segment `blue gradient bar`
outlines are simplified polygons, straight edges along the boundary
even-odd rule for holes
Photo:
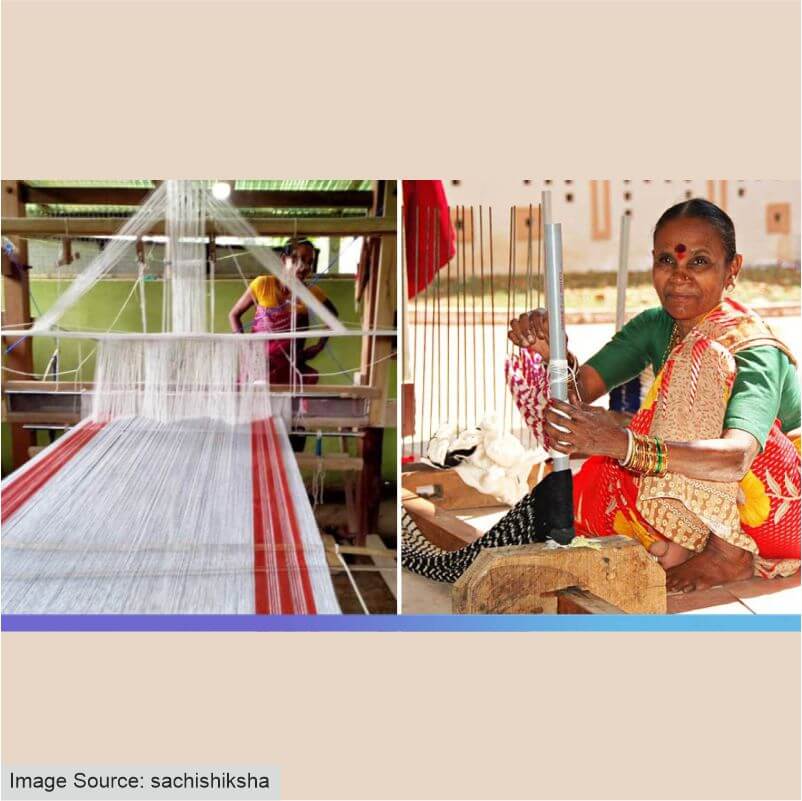
[[[439,632],[618,632],[799,632],[802,619],[799,614],[733,615],[710,614],[680,615],[338,615],[323,616],[197,615],[20,615],[2,615],[2,630],[8,632],[123,632]]]

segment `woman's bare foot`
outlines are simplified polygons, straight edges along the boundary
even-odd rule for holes
[[[712,533],[704,550],[681,564],[667,569],[666,588],[668,592],[689,592],[749,578],[753,575],[753,557],[750,552],[729,544]]]
[[[694,556],[694,553],[671,541],[667,540],[658,540],[649,548],[649,552],[656,556],[661,566],[666,570],[668,570],[685,562]]]

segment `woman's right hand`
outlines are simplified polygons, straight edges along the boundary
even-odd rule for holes
[[[548,314],[545,309],[539,308],[523,314],[510,321],[510,329],[507,337],[517,346],[527,348],[531,351],[539,353],[545,362],[550,358],[548,323]]]

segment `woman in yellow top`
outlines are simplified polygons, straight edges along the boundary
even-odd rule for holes
[[[231,329],[235,334],[243,332],[242,317],[247,310],[255,306],[252,332],[280,332],[292,330],[294,313],[296,330],[309,329],[309,313],[307,307],[296,299],[294,311],[290,289],[273,276],[264,275],[256,278],[232,308],[229,314]],[[293,373],[307,384],[318,383],[318,372],[307,363],[324,349],[328,339],[321,337],[315,345],[306,348],[304,339],[291,339],[268,340],[264,345],[269,362],[269,377],[272,384],[287,384],[292,382]],[[317,251],[308,239],[290,239],[281,250],[281,260],[285,269],[303,282],[307,282],[316,269]],[[311,286],[310,290],[333,314],[337,314],[336,307],[317,286]]]

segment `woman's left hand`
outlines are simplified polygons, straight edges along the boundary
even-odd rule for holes
[[[628,445],[628,437],[615,415],[604,409],[581,403],[575,406],[552,398],[545,414],[545,430],[551,440],[550,445],[553,449],[565,454],[580,453],[591,455],[601,455],[619,459],[625,459]]]

